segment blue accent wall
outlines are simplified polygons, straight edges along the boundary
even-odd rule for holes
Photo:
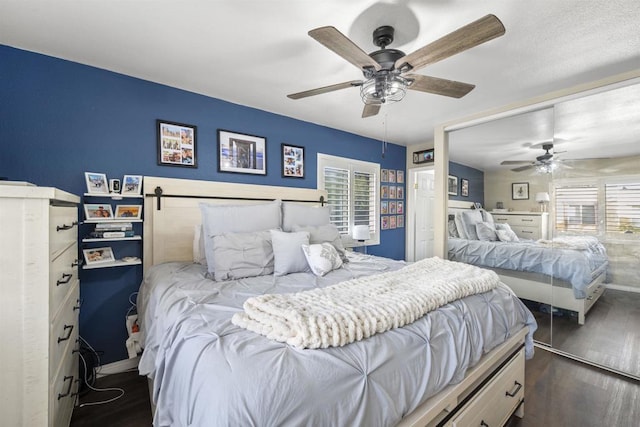
[[[480,202],[484,208],[484,173],[483,171],[450,161],[449,166],[449,174],[458,177],[458,196],[449,195],[449,200],[456,200],[474,202]],[[461,196],[461,195],[461,179],[469,179],[469,197]]]
[[[100,69],[0,45],[0,177],[58,188],[80,195],[85,192],[84,171],[106,173],[108,178],[121,178],[127,174],[310,188],[316,188],[317,152],[380,163],[381,168],[405,170],[406,147],[389,144],[383,159],[380,141],[329,128]],[[140,266],[83,271],[81,275],[81,294],[83,304],[80,315],[80,334],[97,350],[103,352],[102,362],[107,363],[127,358],[125,316],[129,307],[128,296],[138,289],[143,274]],[[217,128],[266,137],[267,176],[217,173]],[[156,118],[197,126],[197,169],[157,165]],[[284,142],[305,147],[306,170],[304,179],[281,178],[280,144]],[[405,228],[381,231],[381,245],[368,247],[368,253],[399,259],[405,258]],[[122,249],[114,247],[119,257],[140,249],[127,242]],[[288,100],[282,93],[282,102],[296,102]]]

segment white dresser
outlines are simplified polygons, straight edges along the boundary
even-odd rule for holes
[[[508,223],[509,225],[519,238],[536,240],[541,239],[549,239],[549,214],[545,212],[525,212],[513,211],[511,212],[491,212],[495,222],[500,223]]]
[[[0,404],[0,424],[10,426],[69,426],[78,387],[78,354],[74,351],[77,347],[79,302],[78,257],[77,239],[78,235],[77,214],[78,197],[54,188],[4,184],[0,182],[0,317],[2,324],[0,335],[3,348],[0,352],[0,382],[2,389]]]

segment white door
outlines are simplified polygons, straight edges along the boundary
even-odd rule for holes
[[[431,168],[425,170],[415,171],[411,171],[408,184],[413,187],[412,191],[409,195],[410,201],[407,214],[408,229],[409,235],[407,236],[408,252],[408,261],[415,261],[433,256],[434,238],[433,213],[434,206],[435,180],[434,170]]]

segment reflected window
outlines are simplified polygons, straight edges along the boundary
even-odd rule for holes
[[[606,221],[606,233],[620,233],[631,234],[640,232],[640,183],[636,182],[634,183],[627,183],[609,184],[605,185]]]
[[[564,186],[562,187],[556,187],[555,193],[556,230],[564,232],[576,232],[592,234],[597,233],[598,194],[598,190],[596,186]]]

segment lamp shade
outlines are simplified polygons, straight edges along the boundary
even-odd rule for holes
[[[370,235],[369,226],[367,225],[355,225],[352,232],[352,236],[354,240],[363,241],[368,240],[370,239]]]
[[[537,192],[535,198],[536,202],[541,203],[550,202],[550,195],[546,192]]]

